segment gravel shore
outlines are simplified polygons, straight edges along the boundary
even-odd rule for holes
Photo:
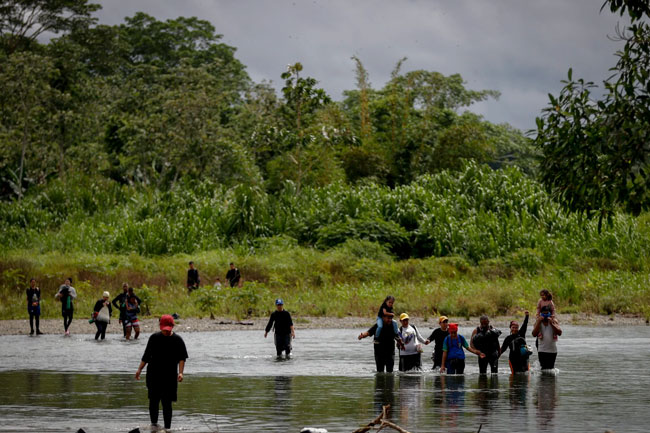
[[[244,329],[263,330],[267,322],[267,318],[255,318],[239,320],[228,318],[217,318],[213,319],[205,318],[180,318],[177,322],[177,332],[194,332]],[[294,317],[294,323],[296,330],[305,329],[361,329],[369,327],[374,323],[373,318],[365,317]],[[596,326],[632,326],[647,325],[647,321],[642,317],[623,315],[612,315],[562,314],[557,317],[561,324]],[[0,320],[0,335],[20,335],[29,333],[29,319],[25,318],[20,320]],[[81,334],[92,334],[96,333],[96,327],[85,318],[74,319],[70,329],[72,333]],[[62,320],[52,319],[45,319],[40,322],[41,331],[47,334],[56,334],[63,333],[63,327]],[[437,327],[437,321],[433,318],[411,317],[411,322],[421,328],[428,329]],[[141,332],[148,333],[158,329],[158,318],[141,319]],[[497,317],[490,320],[495,327],[506,329],[509,321],[514,319],[522,321],[523,317]],[[478,325],[478,318],[453,318],[449,319],[463,327]],[[122,329],[117,320],[113,319],[107,330],[107,334],[122,334]]]

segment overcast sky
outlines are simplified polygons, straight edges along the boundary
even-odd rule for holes
[[[356,54],[365,65],[374,88],[382,88],[399,58],[408,57],[401,71],[421,69],[449,74],[460,73],[471,89],[494,89],[501,92],[500,99],[474,105],[471,110],[483,114],[487,120],[499,123],[506,122],[523,130],[533,128],[535,118],[546,104],[548,92],[557,94],[569,67],[573,67],[574,75],[601,83],[616,60],[613,54],[622,44],[608,40],[620,18],[606,11],[599,13],[603,0],[365,0],[230,0],[95,0],[104,7],[97,15],[101,24],[118,24],[139,10],[162,20],[184,16],[194,16],[210,21],[223,37],[222,41],[237,48],[236,56],[245,65],[252,79],[272,81],[277,86],[281,84],[280,75],[288,65],[300,61],[304,67],[304,74],[314,77],[334,99],[340,100],[342,91],[355,88],[354,62],[349,58]]]

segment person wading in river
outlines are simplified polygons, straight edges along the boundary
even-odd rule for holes
[[[122,324],[123,336],[126,337],[126,298],[127,300],[129,286],[125,281],[122,286],[123,292],[116,296],[112,301],[112,305],[120,312],[119,319],[119,323]]]
[[[541,314],[534,326],[532,334],[536,339],[536,344],[538,351],[538,357],[541,368],[545,370],[554,368],[557,355],[557,338],[562,335],[562,331],[556,320],[552,319],[551,309],[545,305],[541,310]]]
[[[31,278],[30,283],[30,287],[26,290],[27,306],[27,310],[29,315],[30,325],[30,335],[33,335],[35,333],[34,328],[34,319],[36,324],[36,335],[41,335],[42,333],[39,328],[39,321],[41,310],[40,308],[41,292],[39,287],[37,287],[35,278]]]
[[[282,299],[279,298],[275,300],[276,310],[271,314],[265,330],[264,338],[266,338],[271,329],[274,328],[274,341],[276,348],[277,357],[281,358],[283,350],[286,354],[286,358],[289,359],[292,348],[291,340],[295,338],[295,331],[290,313],[284,309],[284,304]]]
[[[428,340],[434,342],[434,350],[432,354],[433,365],[433,369],[439,368],[442,364],[443,351],[442,349],[444,340],[447,335],[449,335],[448,327],[449,319],[445,316],[439,316],[439,327],[434,330],[429,337]]]
[[[139,380],[143,369],[147,364],[146,384],[148,391],[150,420],[153,426],[158,427],[159,405],[162,402],[164,425],[165,429],[170,429],[172,420],[172,402],[177,401],[177,393],[178,383],[183,381],[183,373],[186,360],[188,356],[185,344],[182,338],[173,332],[174,320],[171,315],[163,315],[160,319],[160,332],[152,334],[149,339],[146,348],[135,376],[136,380]]]
[[[464,374],[465,362],[465,357],[464,348],[479,356],[479,359],[484,359],[486,355],[478,350],[471,347],[463,336],[458,334],[458,324],[452,322],[449,326],[449,335],[443,340],[443,353],[442,364],[440,368],[440,373],[455,374]]]
[[[102,340],[104,340],[107,327],[110,321],[110,317],[112,314],[112,309],[111,304],[109,300],[110,294],[106,290],[103,294],[102,299],[98,300],[95,305],[93,311],[93,321],[97,327],[97,331],[95,335],[95,340],[97,340],[101,337]]]
[[[403,347],[399,334],[398,325],[396,321],[392,320],[392,317],[388,315],[383,315],[383,328],[378,340],[374,340],[374,353],[377,372],[383,372],[384,370],[389,373],[393,371],[394,363],[395,347],[396,343],[401,347]],[[361,333],[358,337],[359,340],[363,339],[375,334],[377,330],[376,322],[368,331]]]
[[[401,327],[399,329],[399,334],[404,347],[399,349],[399,371],[421,370],[421,362],[422,344],[428,345],[430,341],[422,337],[415,325],[410,324],[410,319],[407,313],[402,313],[400,316]]]
[[[505,353],[506,350],[509,350],[509,363],[512,374],[529,371],[529,358],[530,352],[527,347],[525,338],[527,326],[529,318],[529,312],[525,310],[525,318],[520,328],[518,321],[510,321],[510,335],[506,336],[501,347],[501,354]]]
[[[498,373],[498,359],[500,355],[500,351],[499,338],[501,331],[491,326],[487,315],[480,316],[480,326],[473,331],[470,341],[470,347],[478,350],[485,354],[485,357],[480,357],[478,360],[480,374],[486,374],[488,363],[491,368],[491,373]]]
[[[60,300],[62,307],[62,314],[64,322],[64,327],[65,335],[70,335],[69,327],[73,319],[74,308],[73,301],[77,296],[75,288],[71,286],[72,282],[72,278],[67,278],[64,283],[64,284],[60,286],[59,290],[55,296],[56,299]]]

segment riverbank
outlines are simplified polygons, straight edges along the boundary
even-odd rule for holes
[[[263,330],[267,323],[267,318],[255,318],[240,320],[229,318],[186,318],[177,320],[176,333],[239,330]],[[302,329],[363,329],[372,325],[372,318],[350,316],[341,318],[333,317],[294,317],[294,322],[297,334]],[[643,317],[631,315],[599,315],[577,314],[560,314],[558,318],[562,324],[597,326],[647,326],[647,321]],[[27,319],[5,320],[0,321],[0,335],[20,335],[29,333],[29,320]],[[86,318],[80,318],[71,324],[71,332],[75,334],[94,334],[96,330],[95,324],[90,324]],[[63,332],[62,320],[52,319],[43,319],[40,323],[41,331],[47,334],[58,334]],[[431,317],[427,320],[421,317],[412,317],[410,321],[421,329],[428,330],[437,327],[437,323]],[[141,319],[141,332],[150,333],[158,330],[158,319],[154,318]],[[519,317],[502,316],[491,319],[492,324],[496,327],[505,330],[511,320],[523,320]],[[462,327],[472,327],[479,323],[478,316],[468,319],[451,317],[450,321],[458,323]],[[114,319],[107,329],[107,334],[122,334],[122,327]],[[532,323],[528,326],[532,329]]]

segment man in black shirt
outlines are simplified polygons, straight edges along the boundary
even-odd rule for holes
[[[37,287],[35,278],[31,278],[30,283],[30,287],[26,290],[27,306],[27,310],[29,315],[30,325],[31,330],[30,335],[34,335],[34,319],[36,323],[36,334],[41,335],[42,333],[39,326],[40,310],[41,292],[39,287]]]
[[[394,363],[395,343],[403,347],[399,334],[397,324],[390,316],[384,315],[382,319],[384,323],[378,339],[374,340],[374,353],[377,372],[383,372],[384,370],[389,373],[393,371]],[[376,322],[369,330],[360,334],[358,338],[360,340],[375,334],[377,327]]]
[[[271,315],[268,323],[265,329],[264,337],[266,338],[272,327],[274,327],[275,333],[274,340],[276,348],[277,357],[280,358],[284,350],[288,359],[292,350],[291,343],[291,339],[295,337],[294,327],[290,313],[284,309],[283,300],[278,298],[275,302],[276,306],[276,310]]]
[[[487,315],[480,316],[480,326],[473,331],[470,343],[470,347],[479,351],[485,354],[484,358],[479,357],[478,361],[480,374],[486,374],[488,364],[490,365],[491,373],[498,373],[498,359],[501,353],[500,349],[499,338],[501,331],[491,326]]]
[[[442,349],[444,340],[447,335],[449,335],[448,327],[449,319],[445,316],[440,316],[439,321],[440,327],[434,330],[430,336],[429,336],[428,340],[435,343],[434,350],[432,354],[433,364],[433,369],[441,367],[442,363],[443,351]]]
[[[198,271],[195,267],[193,261],[189,261],[189,268],[187,274],[187,287],[190,294],[194,290],[198,289],[200,284],[200,280],[199,276]]]
[[[234,263],[232,261],[230,264],[230,268],[227,273],[226,276],[226,280],[230,283],[230,287],[234,287],[238,285],[240,280],[241,276],[239,269],[235,267]]]
[[[135,376],[136,380],[140,380],[141,371],[148,363],[146,378],[146,385],[148,389],[149,407],[150,417],[152,425],[157,426],[159,411],[159,403],[162,403],[165,430],[170,428],[172,419],[172,402],[177,400],[177,392],[178,382],[182,382],[185,362],[188,356],[183,339],[173,332],[174,320],[171,315],[163,315],[160,320],[160,332],[150,335],[146,348]]]
[[[127,337],[126,336],[127,332],[126,333],[127,315],[126,306],[127,298],[131,295],[133,295],[137,301],[138,305],[141,305],[142,303],[141,299],[135,295],[133,288],[128,286],[126,282],[122,284],[123,292],[116,296],[112,301],[113,306],[120,311],[119,322],[123,327],[123,336]]]

